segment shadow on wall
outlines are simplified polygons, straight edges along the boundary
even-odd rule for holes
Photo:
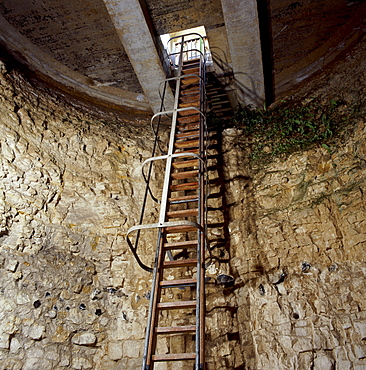
[[[236,97],[230,99],[233,107],[241,106],[243,101],[247,103],[244,104],[256,107],[262,107],[263,104],[270,105],[273,101],[273,87],[272,64],[270,66],[266,66],[267,73],[265,73],[265,101],[263,101],[263,97],[258,95],[255,82],[253,78],[245,72],[238,71],[234,72],[230,64],[228,62],[226,57],[224,61],[215,50],[211,50],[212,59],[215,65],[215,75],[221,81],[222,86],[226,87],[227,91],[232,90],[232,91],[236,90]],[[239,75],[245,75],[250,82],[250,86],[245,85],[236,77]],[[221,50],[220,48],[221,53],[225,53]]]
[[[222,142],[222,128],[219,122],[210,121],[209,124],[209,131],[212,132],[210,139],[212,143],[209,148],[208,161],[209,159],[208,169],[210,176],[210,193],[207,202],[208,206],[207,209],[208,213],[207,232],[209,255],[208,271],[214,272],[216,281],[219,283],[227,284],[233,282],[230,275],[229,268],[229,262],[231,257],[230,252],[230,245],[229,230],[228,226],[230,221],[226,198],[225,183],[223,169]]]
[[[273,55],[272,36],[272,23],[270,15],[271,14],[269,0],[258,0],[257,3],[258,14],[260,35],[262,52],[262,58],[264,79],[265,93],[265,97],[266,105],[269,106],[274,100],[274,73],[273,75],[274,67]]]

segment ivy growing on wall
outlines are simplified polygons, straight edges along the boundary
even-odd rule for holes
[[[241,129],[251,149],[251,160],[255,162],[269,161],[274,158],[288,155],[294,152],[307,149],[315,145],[322,145],[326,150],[331,151],[331,144],[335,138],[344,134],[351,124],[361,113],[361,103],[355,103],[349,104],[341,99],[322,100],[321,98],[311,98],[301,102],[289,101],[282,101],[274,107],[269,109],[254,109],[249,106],[238,109],[231,122],[234,126]]]

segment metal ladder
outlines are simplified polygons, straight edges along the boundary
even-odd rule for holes
[[[198,49],[187,50],[185,40],[193,34],[178,37],[180,50],[171,54],[176,76],[167,79],[164,84],[174,85],[175,95],[173,110],[163,110],[152,117],[152,127],[156,138],[152,157],[143,162],[143,168],[148,167],[143,173],[147,185],[139,225],[130,228],[127,233],[127,241],[135,257],[142,268],[153,273],[149,312],[142,368],[144,370],[152,370],[157,362],[183,361],[182,366],[201,370],[205,368],[205,246],[206,224],[206,189],[207,185],[206,148],[208,141],[205,114],[205,63],[204,52]],[[139,257],[137,250],[141,230],[157,228],[157,243],[154,268],[147,267]],[[153,194],[149,184],[153,162],[162,160],[166,162],[163,188],[160,202]],[[155,155],[159,144],[159,131],[161,120],[168,115],[171,119],[171,130],[167,154]],[[152,224],[143,224],[146,199],[149,194],[160,204],[159,222]],[[178,346],[184,350],[178,353],[174,349],[177,341],[182,343]],[[137,233],[133,244],[130,234]]]

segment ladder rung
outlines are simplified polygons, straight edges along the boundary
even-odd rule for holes
[[[214,104],[216,105],[212,105],[212,109],[215,113],[216,112],[224,108],[224,104]]]
[[[185,249],[195,247],[197,247],[198,241],[199,240],[190,240],[188,241],[176,242],[164,243],[164,248],[170,250],[181,249]]]
[[[182,97],[180,97],[180,103],[196,102],[198,101],[199,103],[200,99],[200,96],[198,92],[197,93],[187,94],[186,94]]]
[[[219,104],[214,104],[212,105],[212,109],[214,112],[221,111],[224,109],[225,109],[229,108],[228,106],[229,104],[224,102]],[[230,108],[231,109],[231,106]]]
[[[173,167],[177,169],[190,167],[197,166],[198,166],[198,159],[191,159],[193,160],[177,161],[172,163]]]
[[[194,190],[198,188],[198,182],[189,182],[191,183],[186,183],[174,185],[171,185],[170,188],[171,191],[179,191]]]
[[[179,204],[189,202],[194,202],[198,201],[198,199],[197,195],[190,195],[186,196],[183,196],[179,197],[169,198],[169,200],[170,204]]]
[[[179,103],[179,104],[178,108],[195,107],[199,107],[200,105],[200,101],[198,100],[199,101],[183,102]],[[182,113],[181,111],[180,113]]]
[[[171,177],[174,179],[185,179],[198,176],[199,172],[199,170],[190,170],[192,171],[177,172],[171,173]]]
[[[157,327],[155,328],[155,332],[158,334],[169,334],[178,333],[195,332],[196,328],[196,326],[194,325],[187,325],[189,326],[184,326],[166,327]]]
[[[178,117],[177,120],[179,124],[192,124],[198,122],[199,122],[199,115],[197,114],[194,115],[185,117]]]
[[[194,122],[183,124],[178,125],[177,127],[179,131],[183,131],[183,132],[195,130],[199,130],[199,123],[196,119],[196,122]]]
[[[193,84],[197,84],[200,80],[201,79],[197,76],[198,77],[193,76],[189,76],[191,77],[183,78],[181,80],[181,84],[186,85]]]
[[[198,111],[195,109],[186,109],[188,110],[183,110],[178,112],[180,117],[185,116],[183,117],[187,116],[191,116],[191,115],[197,118],[198,116]]]
[[[195,62],[191,62],[191,60],[183,62],[183,64],[182,69],[187,70],[195,68],[198,68],[200,66],[199,59],[195,58],[196,59],[191,59]]]
[[[196,354],[194,353],[178,353],[176,354],[157,354],[152,356],[152,360],[155,362],[170,361],[191,360],[195,360],[196,356]]]
[[[164,261],[163,266],[163,267],[168,268],[182,267],[195,266],[197,265],[197,259],[193,258],[189,258],[191,259],[176,260],[170,261]],[[196,279],[185,279],[184,281],[193,280],[192,281],[191,283],[196,283]],[[175,280],[178,281],[182,281],[184,280]]]
[[[184,61],[183,62],[183,67],[185,67],[193,65],[200,65],[200,58],[193,58],[195,59],[191,59]]]
[[[222,90],[221,88],[217,87],[207,87],[207,84],[206,86],[206,90],[207,90],[206,94],[209,95],[215,95],[218,93],[216,92]]]
[[[181,83],[180,88],[180,97],[183,90],[184,92],[189,91],[198,91],[198,92],[200,91],[200,87],[199,84],[193,85],[182,85]]]
[[[179,280],[174,280],[160,281],[159,286],[162,288],[171,288],[178,287],[191,286],[196,285],[197,281],[197,279],[181,279]],[[191,266],[193,265],[188,265]]]
[[[197,231],[198,229],[197,227],[182,225],[184,226],[173,226],[165,227],[164,229],[166,234],[181,233],[186,233],[194,231]]]
[[[183,74],[190,73],[195,73],[199,72],[199,67],[194,67],[190,68],[183,68],[182,71]]]
[[[224,113],[216,112],[215,111],[215,115],[221,119],[223,120],[227,120],[226,121],[233,118],[233,115],[232,114],[223,112]]]
[[[167,212],[167,216],[170,218],[184,217],[197,216],[198,214],[198,209],[196,208],[192,208],[194,209],[187,209],[183,210],[171,211]]]
[[[211,98],[210,99],[211,101],[216,100],[220,100],[221,97],[226,97],[227,99],[227,94],[216,94]]]
[[[190,59],[183,61],[183,65],[186,66],[192,64],[196,64],[198,63],[199,65],[200,61],[200,58],[193,58],[191,59]]]
[[[188,123],[195,122],[192,120],[196,119],[195,120],[199,121],[200,114],[198,110],[196,109],[189,109],[189,106],[188,109],[182,110],[178,112],[178,122],[181,123],[181,119],[188,119]]]
[[[218,108],[217,112],[223,112],[232,111],[232,109],[230,106],[229,108],[219,109]]]
[[[180,98],[182,98],[186,96],[195,95],[193,94],[199,95],[200,92],[199,87],[195,86],[191,87],[187,86],[182,86],[181,89],[180,94]]]
[[[187,301],[169,302],[162,302],[157,304],[157,308],[160,309],[173,309],[196,308],[196,302],[195,300],[193,301]]]
[[[187,154],[187,156],[181,156],[180,158],[188,157],[192,157],[192,156],[188,154],[188,153],[192,153],[199,154],[199,149],[197,148],[187,148],[188,150],[177,151],[177,149],[174,153],[174,154],[176,153],[185,154],[186,152]],[[180,149],[182,148],[177,148]]]
[[[185,106],[181,104],[186,104],[186,106],[190,106],[188,104],[198,107],[199,107],[200,97],[198,94],[192,95],[192,94],[182,97],[179,101],[179,108],[183,108]],[[196,104],[197,102],[197,106]]]
[[[223,105],[228,105],[230,104],[228,100],[229,99],[218,99],[216,100],[212,100],[211,103],[212,106]]]
[[[198,102],[200,101],[200,97],[198,96],[196,92],[190,92],[192,93],[187,93],[179,100],[179,104],[184,103],[194,102]],[[183,108],[182,106],[181,108]],[[196,112],[197,114],[197,111]]]
[[[175,142],[175,147],[180,148],[195,148],[199,146],[199,140],[187,140],[183,141]]]
[[[178,133],[174,136],[178,139],[187,138],[194,138],[199,137],[199,130],[195,130],[195,131],[179,133]]]

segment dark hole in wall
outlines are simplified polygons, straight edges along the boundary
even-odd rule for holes
[[[239,332],[234,332],[236,333],[229,333],[227,334],[228,340],[229,341],[236,340],[240,340]]]

